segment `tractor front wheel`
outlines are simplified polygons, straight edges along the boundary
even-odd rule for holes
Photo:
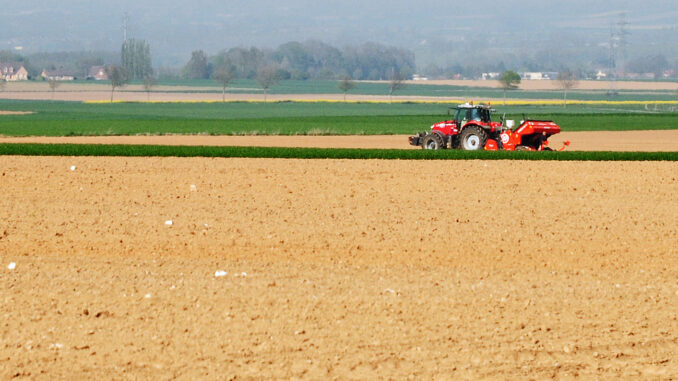
[[[464,150],[474,151],[475,150],[483,150],[487,141],[488,137],[486,132],[481,128],[477,126],[469,126],[464,129],[461,134],[461,148]]]
[[[428,150],[436,150],[445,148],[445,144],[442,137],[436,133],[432,133],[424,137],[422,144],[422,148]]]

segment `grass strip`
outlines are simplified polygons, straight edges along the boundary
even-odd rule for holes
[[[94,136],[189,134],[216,135],[374,135],[411,134],[428,130],[431,125],[452,117],[445,115],[404,115],[300,117],[226,119],[113,119],[108,120],[80,119],[74,114],[72,120],[41,120],[42,114],[21,119],[21,117],[0,119],[0,135],[7,136]],[[565,131],[615,131],[638,130],[665,130],[678,129],[678,117],[673,114],[534,114],[534,118],[544,120],[553,120]],[[524,116],[507,113],[507,119],[520,121]]]
[[[421,150],[375,149],[290,148],[286,147],[233,147],[193,146],[133,145],[64,144],[21,144],[7,143],[0,145],[0,155],[47,156],[110,156],[133,157],[207,157],[242,158],[338,159],[372,159],[395,160],[545,160],[568,161],[678,161],[678,152],[618,152],[606,151],[588,152],[580,151],[546,152],[470,151],[452,150],[433,151]]]

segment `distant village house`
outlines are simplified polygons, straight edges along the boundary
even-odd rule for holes
[[[520,75],[522,80],[552,80],[557,78],[558,73],[552,72],[521,72]]]
[[[544,73],[540,72],[521,72],[520,75],[522,80],[541,80],[545,79]]]
[[[28,72],[22,64],[18,63],[0,63],[0,79],[7,81],[19,81],[28,80]]]
[[[42,70],[41,77],[46,80],[65,81],[72,81],[76,79],[76,78],[73,74],[58,70]]]
[[[106,67],[104,66],[94,66],[90,68],[87,78],[87,80],[109,80],[108,75],[106,71]]]
[[[494,80],[499,78],[501,74],[497,72],[489,72],[485,73],[482,73],[481,78],[483,80]]]

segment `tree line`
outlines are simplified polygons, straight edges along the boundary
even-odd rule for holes
[[[279,80],[293,79],[297,80],[316,79],[340,79],[348,76],[357,80],[386,80],[392,78],[393,72],[397,72],[408,78],[415,72],[415,57],[413,51],[374,43],[339,48],[317,41],[302,42],[288,42],[273,50],[238,47],[224,50],[213,56],[209,56],[202,50],[195,50],[181,72],[182,77],[189,79],[205,79],[212,78],[226,67],[232,70],[235,78],[254,79],[262,68],[274,69]]]
[[[225,66],[232,67],[236,78],[254,79],[261,67],[274,68],[279,79],[341,79],[347,76],[357,80],[389,80],[394,70],[409,78],[416,72],[430,78],[443,79],[453,78],[474,79],[488,72],[502,73],[507,70],[559,72],[567,68],[576,73],[578,78],[585,79],[595,78],[597,71],[606,69],[609,65],[607,56],[587,61],[583,56],[571,56],[551,50],[537,50],[531,55],[518,57],[509,53],[491,56],[480,49],[474,60],[458,60],[449,51],[441,51],[441,60],[430,59],[431,63],[416,67],[415,54],[409,50],[373,43],[346,46],[339,48],[319,41],[289,42],[272,49],[235,47],[210,55],[201,50],[195,50],[181,69],[167,68],[153,71],[150,45],[145,40],[127,40],[118,52],[93,51],[85,52],[42,52],[25,55],[12,51],[0,51],[0,62],[19,62],[27,68],[30,78],[37,78],[43,69],[60,71],[71,74],[80,79],[86,78],[92,66],[120,65],[128,71],[131,79],[142,80],[148,77],[200,79],[212,78]],[[653,73],[655,78],[662,78],[667,71],[674,78],[678,77],[678,60],[667,58],[663,53],[631,57],[618,64],[618,71],[623,77],[630,73]]]

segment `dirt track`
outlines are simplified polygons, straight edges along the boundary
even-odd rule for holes
[[[332,148],[369,148],[398,149],[415,148],[407,144],[407,135],[385,135],[383,136],[121,136],[99,137],[46,137],[0,138],[0,143],[65,143],[88,144],[143,144],[176,145],[253,146],[311,147]],[[551,146],[555,148],[562,147],[564,141],[570,141],[571,145],[567,150],[594,151],[678,151],[678,130],[663,131],[627,131],[605,132],[567,132],[556,135],[551,138]]]
[[[678,199],[678,163],[452,162],[140,158],[0,157],[0,281],[0,339],[0,377],[63,378],[248,378],[446,378],[647,377],[677,378],[678,322],[675,312],[678,301]],[[213,276],[219,269],[228,272],[224,277]]]

